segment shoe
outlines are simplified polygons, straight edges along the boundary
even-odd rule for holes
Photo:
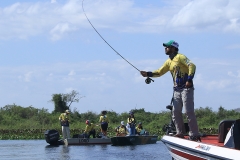
[[[199,142],[201,142],[201,140],[200,136],[190,136],[189,135],[188,140]]]
[[[176,134],[172,136],[175,136],[173,137],[184,138],[184,135],[182,134]]]

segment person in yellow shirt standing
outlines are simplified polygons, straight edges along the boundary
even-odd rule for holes
[[[171,40],[168,42],[162,44],[165,48],[165,54],[169,56],[169,57],[162,66],[158,69],[154,71],[140,71],[140,74],[144,77],[159,77],[170,71],[174,84],[173,89],[174,91],[171,103],[173,104],[172,113],[172,119],[174,123],[176,128],[176,132],[177,132],[175,136],[182,138],[184,137],[184,123],[182,115],[182,108],[184,107],[187,118],[190,131],[189,134],[189,140],[197,141],[200,139],[199,134],[198,126],[194,110],[194,90],[193,79],[195,74],[196,68],[195,64],[189,60],[186,56],[178,52],[179,50],[179,45],[175,40]]]
[[[135,130],[136,120],[134,116],[134,113],[132,112],[129,113],[129,119],[128,117],[127,121],[130,127],[130,134],[129,132],[130,136],[135,135]]]
[[[107,114],[107,111],[102,111],[102,115],[100,117],[99,121],[101,124],[101,131],[103,134],[103,138],[107,137],[107,131],[109,120],[106,114]]]
[[[92,123],[90,123],[90,120],[86,120],[86,126],[84,132],[84,136],[85,134],[86,138],[90,138],[91,135],[94,137],[92,138],[96,138],[95,134],[96,136],[95,125]]]
[[[70,129],[69,129],[70,115],[69,117],[70,111],[68,110],[66,110],[64,114],[63,112],[59,117],[60,122],[62,127],[62,133],[63,139],[70,138]]]

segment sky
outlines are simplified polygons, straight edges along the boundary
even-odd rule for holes
[[[50,101],[53,94],[69,93],[73,90],[78,91],[81,98],[78,103],[72,103],[70,109],[84,113],[89,111],[97,113],[104,109],[120,113],[127,112],[133,109],[144,109],[149,112],[157,112],[167,111],[166,107],[172,98],[173,85],[171,76],[169,72],[161,77],[157,78],[150,84],[145,84],[145,78],[140,75],[139,70],[153,71],[161,67],[168,58],[164,51],[163,43],[173,40],[179,43],[179,52],[187,56],[197,67],[193,81],[195,89],[194,94],[195,108],[210,107],[216,112],[220,106],[228,110],[240,108],[240,71],[239,67],[240,59],[240,1],[232,0],[221,0],[215,1],[201,0],[85,0],[8,0],[0,3],[0,93],[1,98],[0,107],[14,104],[24,107],[46,108],[51,113],[54,109],[54,104]],[[85,13],[98,32],[104,39],[100,37],[87,20]],[[132,65],[126,62],[129,61]]]

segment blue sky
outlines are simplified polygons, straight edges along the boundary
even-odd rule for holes
[[[144,83],[145,80],[136,69],[127,63],[118,55],[101,39],[88,22],[82,10],[82,0],[19,0],[9,0],[0,3],[0,46],[1,50],[0,59],[0,93],[1,99],[0,106],[15,104],[25,107],[32,106],[38,108],[46,108],[51,112],[54,108],[54,104],[50,102],[52,94],[63,93],[69,93],[73,90],[78,91],[83,98],[77,103],[71,104],[71,110],[75,108],[81,113],[91,111],[98,113],[103,109],[112,110],[118,113],[126,112],[134,108],[145,108],[146,111],[159,112],[166,110],[165,106],[169,104],[172,96],[172,80],[169,72],[148,85]],[[165,55],[162,43],[172,39],[180,43],[179,52],[184,54],[198,67],[194,78],[195,90],[195,108],[210,106],[215,111],[221,106],[227,109],[240,108],[240,71],[239,67],[240,59],[240,1],[232,0],[220,0],[216,1],[202,0],[121,0],[84,0],[84,11],[96,29],[113,48],[140,70],[152,71],[159,68],[168,57]]]

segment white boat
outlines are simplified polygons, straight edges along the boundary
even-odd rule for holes
[[[198,141],[189,140],[187,134],[182,138],[172,136],[176,133],[175,128],[172,120],[170,124],[164,126],[163,129],[166,133],[161,140],[166,146],[173,160],[240,160],[240,119],[236,120],[224,120],[219,123],[218,134],[206,135],[202,134],[202,135]],[[165,108],[172,110],[172,106],[170,105]],[[189,130],[188,125],[185,125],[185,130],[187,131]]]
[[[218,143],[218,136],[212,136],[210,135],[205,137],[201,137],[201,142],[197,142],[188,140],[186,136],[185,139],[175,137],[167,135],[164,135],[161,140],[166,146],[169,151],[170,155],[171,155],[173,160],[225,160],[239,160],[240,158],[240,150],[224,147],[224,143]]]
[[[97,144],[112,144],[111,142],[111,138],[67,138],[69,139],[65,139],[64,142],[65,145],[82,145]]]

